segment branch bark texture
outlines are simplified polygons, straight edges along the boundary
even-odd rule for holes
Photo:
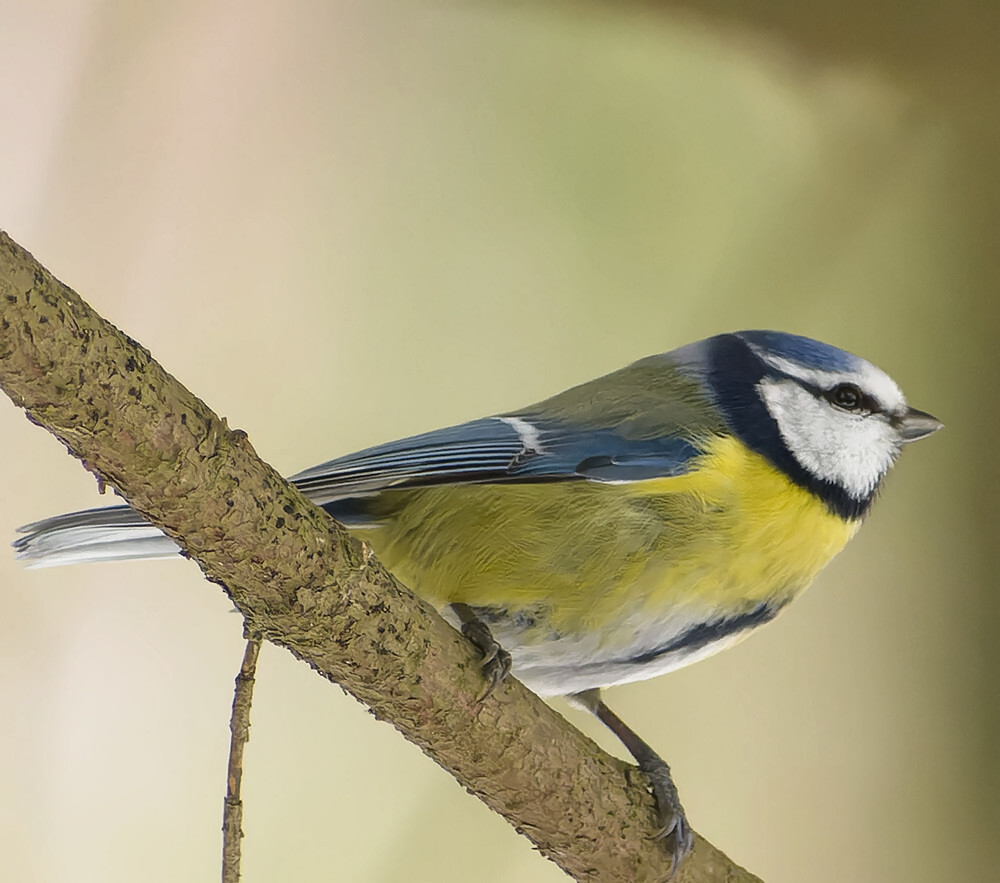
[[[481,704],[474,701],[483,686],[476,652],[428,606],[395,581],[364,544],[348,534],[257,457],[243,432],[231,428],[154,361],[147,350],[103,319],[6,235],[0,232],[0,385],[31,421],[51,431],[92,472],[119,491],[132,506],[174,538],[212,581],[222,586],[245,617],[247,631],[279,644],[367,705],[377,717],[388,721],[529,839],[539,850],[577,880],[662,881],[670,867],[667,852],[654,835],[654,803],[638,776],[626,777],[626,764],[606,754],[512,678]],[[757,880],[699,837],[676,881],[748,881]]]

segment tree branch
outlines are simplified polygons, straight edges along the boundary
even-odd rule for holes
[[[378,718],[387,720],[577,880],[662,881],[670,864],[665,848],[653,836],[655,824],[654,803],[637,776],[627,780],[625,763],[606,754],[512,678],[481,704],[474,701],[482,686],[476,651],[428,606],[397,583],[360,540],[353,538],[258,458],[243,432],[231,430],[202,402],[162,369],[145,349],[103,319],[4,234],[0,233],[0,385],[32,421],[54,433],[86,467],[120,492],[132,506],[174,538],[212,581],[222,586],[244,616],[247,630],[283,647],[367,705]],[[756,881],[700,837],[676,881]]]

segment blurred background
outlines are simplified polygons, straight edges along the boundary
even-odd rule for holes
[[[285,474],[370,444],[523,405],[634,360],[725,329],[773,327],[818,337],[869,357],[897,378],[914,404],[944,419],[946,431],[907,451],[865,529],[796,606],[738,648],[666,678],[612,690],[610,704],[670,761],[695,828],[768,882],[995,880],[1000,826],[997,552],[998,308],[1000,203],[1000,7],[964,2],[787,3],[684,3],[243,2],[203,0],[154,5],[96,0],[0,1],[0,225],[231,422]],[[241,623],[222,593],[185,560],[26,571],[0,550],[0,878],[21,881],[218,880],[230,692],[242,652]],[[263,650],[245,769],[244,880],[558,881],[563,875],[393,730],[281,650]],[[0,401],[0,539],[28,520],[101,503],[93,478],[5,398]],[[620,750],[581,714],[555,706],[613,751]]]

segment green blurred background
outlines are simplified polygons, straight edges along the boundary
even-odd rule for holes
[[[670,761],[695,828],[769,882],[993,880],[998,874],[997,517],[997,356],[1000,201],[1000,67],[995,50],[1000,9],[971,3],[745,4],[736,18],[713,14],[727,4],[372,2],[0,2],[0,225],[251,438],[261,456],[286,473],[372,443],[519,406],[647,355],[726,329],[773,327],[820,337],[877,361],[948,428],[905,454],[868,526],[798,604],[739,648],[669,677],[612,690],[612,705]],[[13,881],[217,880],[229,703],[241,652],[240,620],[221,593],[184,560],[28,572],[0,553],[0,878]],[[245,776],[245,880],[559,881],[561,873],[390,728],[279,649],[262,653]],[[92,478],[4,398],[0,403],[0,539],[30,519],[101,503]],[[611,750],[618,750],[580,714],[555,704]]]

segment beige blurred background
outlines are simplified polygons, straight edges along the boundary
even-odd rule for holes
[[[908,450],[864,531],[796,606],[739,648],[669,677],[613,690],[612,705],[670,761],[695,828],[770,883],[997,880],[998,809],[997,437],[1000,148],[996,12],[969,4],[866,4],[864,14],[823,3],[753,3],[735,20],[699,14],[700,5],[414,2],[184,2],[162,5],[88,0],[0,1],[0,225],[250,437],[262,456],[286,474],[362,446],[525,404],[633,360],[721,330],[768,326],[813,335],[866,355],[896,376],[914,403],[944,419],[947,431]],[[26,571],[0,551],[0,879],[15,881],[217,880],[230,691],[241,653],[240,622],[221,593],[185,560]],[[282,651],[262,653],[245,776],[245,880],[557,881],[561,873],[396,733]],[[0,403],[0,539],[28,520],[101,503],[91,476],[4,398]]]

